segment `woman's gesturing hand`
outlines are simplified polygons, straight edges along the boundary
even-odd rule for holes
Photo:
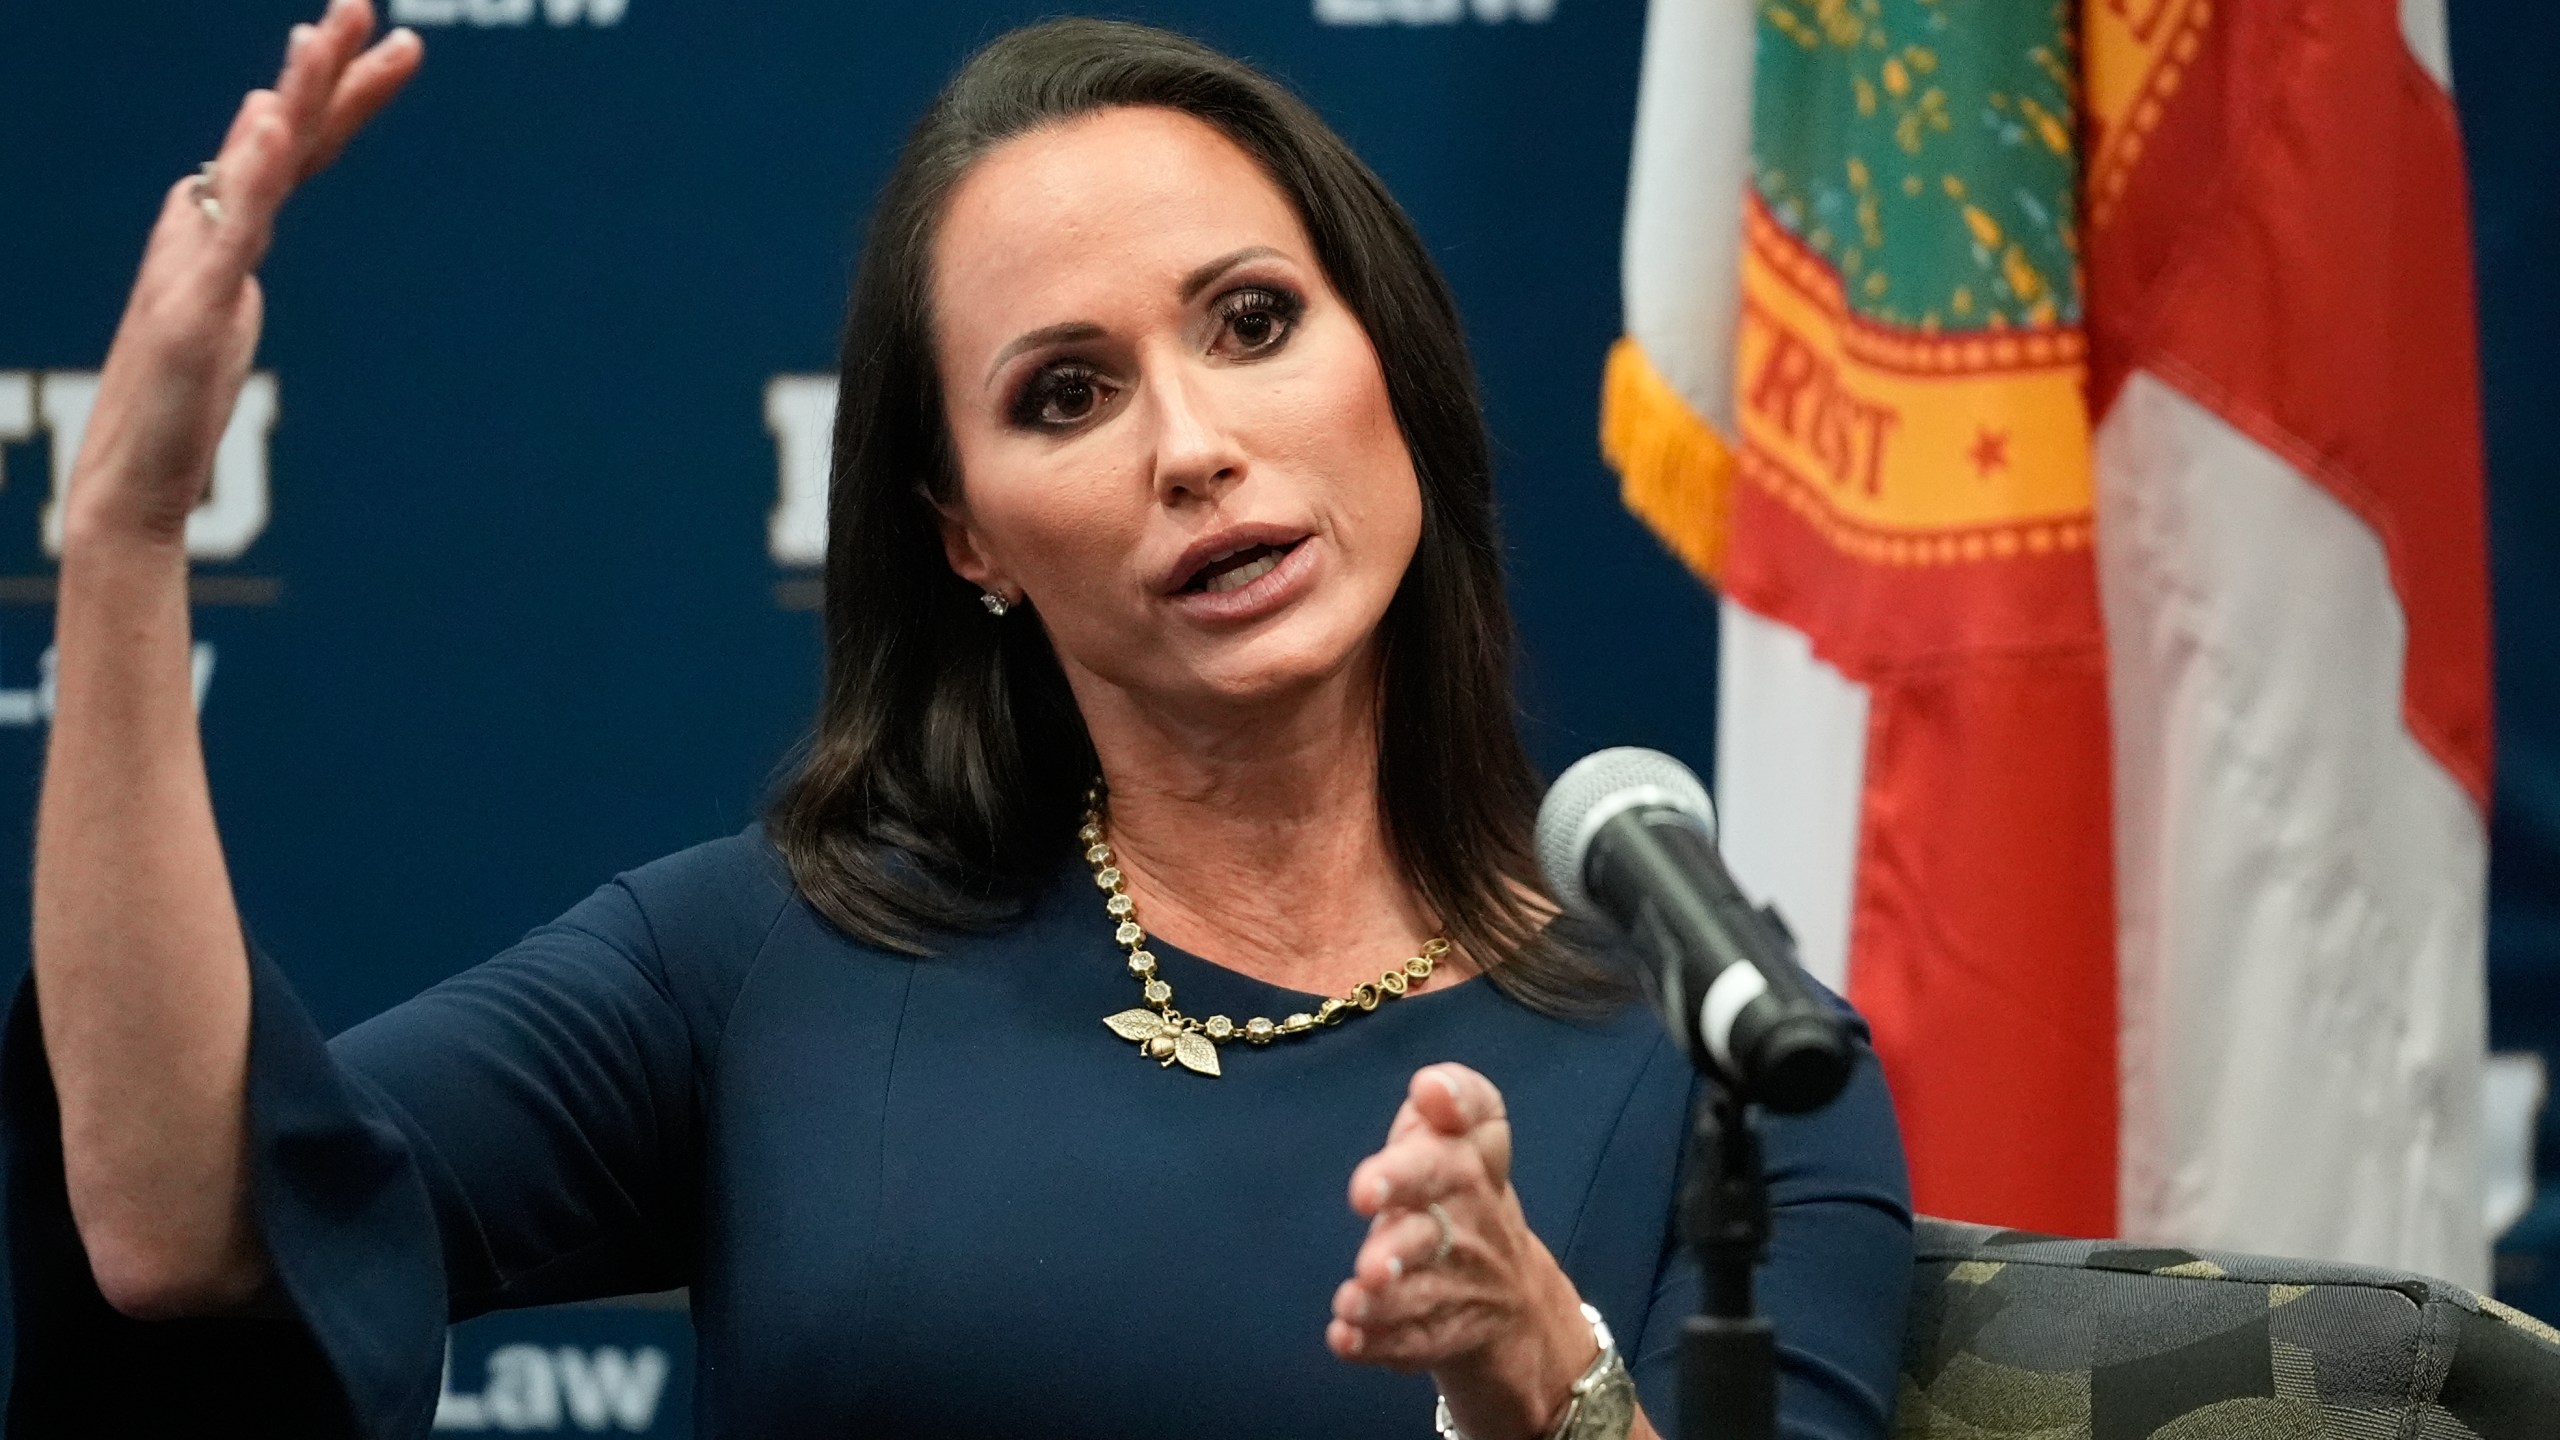
[[[367,48],[375,20],[368,0],[335,0],[321,21],[293,28],[279,82],[245,97],[208,175],[180,180],[165,200],[105,367],[72,487],[66,524],[71,537],[105,530],[175,540],[209,480],[213,454],[247,374],[261,328],[262,294],[254,273],[267,251],[277,212],[295,186],[325,166],[417,69],[423,50],[414,33],[402,30]]]
[[[46,1049],[59,1099],[66,1194],[101,1293],[126,1313],[149,1317],[217,1313],[252,1296],[269,1273],[248,1194],[245,1099],[251,980],[202,760],[192,686],[184,536],[186,518],[201,496],[259,339],[262,297],[255,278],[280,204],[416,71],[421,46],[400,33],[368,49],[373,17],[365,0],[339,0],[319,24],[296,27],[277,87],[247,96],[208,176],[179,181],[166,199],[106,363],[70,486],[56,612],[57,698],[37,827],[31,943]]]
[[[1417,1072],[1382,1149],[1354,1168],[1350,1203],[1373,1221],[1349,1279],[1337,1290],[1326,1339],[1338,1357],[1400,1370],[1433,1372],[1459,1429],[1473,1440],[1506,1440],[1547,1434],[1566,1404],[1570,1389],[1599,1353],[1574,1286],[1527,1223],[1509,1180],[1511,1137],[1502,1096],[1489,1080],[1465,1066],[1447,1062]]]

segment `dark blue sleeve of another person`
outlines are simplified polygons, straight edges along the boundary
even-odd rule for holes
[[[1851,1083],[1831,1105],[1810,1115],[1759,1117],[1774,1218],[1769,1260],[1758,1270],[1757,1304],[1774,1327],[1778,1349],[1780,1433],[1796,1440],[1881,1440],[1890,1430],[1913,1253],[1911,1206],[1898,1128],[1880,1065],[1862,1037]],[[1666,1258],[1644,1333],[1627,1353],[1648,1413],[1665,1440],[1679,1440],[1678,1367],[1682,1323],[1698,1312],[1703,1297],[1699,1270],[1683,1248]]]
[[[252,1202],[275,1276],[276,1317],[139,1323],[118,1315],[100,1298],[67,1209],[56,1108],[31,985],[22,986],[9,1018],[4,1057],[9,1231],[17,1353],[8,1417],[12,1437],[209,1431],[419,1437],[433,1424],[448,1321],[493,1308],[664,1288],[689,1279],[695,1094],[691,1031],[659,965],[649,923],[632,891],[617,882],[497,958],[326,1042],[273,965],[254,955],[248,1106]]]

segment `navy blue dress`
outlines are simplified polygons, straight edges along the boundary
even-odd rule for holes
[[[1400,1000],[1307,1039],[1224,1049],[1220,1079],[1159,1068],[1099,1022],[1139,1001],[1085,868],[1071,855],[1019,924],[916,961],[849,942],[798,898],[771,847],[754,830],[628,873],[500,956],[324,1043],[273,968],[257,961],[250,1074],[255,1199],[283,1301],[273,1317],[144,1324],[114,1315],[91,1285],[62,1194],[58,1134],[30,991],[11,1016],[6,1063],[17,1363],[11,1434],[103,1433],[101,1404],[204,1427],[227,1405],[253,1406],[267,1432],[423,1436],[433,1418],[447,1321],[498,1308],[689,1286],[699,1340],[698,1433],[726,1437],[1428,1437],[1431,1381],[1338,1362],[1322,1342],[1331,1300],[1366,1231],[1345,1201],[1349,1171],[1379,1146],[1414,1069],[1457,1059],[1503,1090],[1515,1130],[1514,1183],[1529,1221],[1621,1337],[1651,1418],[1674,1433],[1676,1331],[1698,1302],[1697,1276],[1673,1242],[1673,1201],[1694,1077],[1648,1012],[1577,1025],[1526,1010],[1480,979]],[[1826,1113],[1767,1125],[1778,1226],[1761,1296],[1783,1343],[1782,1421],[1792,1435],[1871,1440],[1886,1431],[1911,1250],[1898,1135],[1872,1055],[1862,1054],[1857,1081]],[[1314,1002],[1157,943],[1154,948],[1187,1013],[1282,1016]]]

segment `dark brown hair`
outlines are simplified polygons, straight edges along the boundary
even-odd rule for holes
[[[1369,335],[1419,480],[1423,516],[1418,547],[1382,622],[1379,783],[1390,840],[1408,881],[1458,944],[1510,995],[1551,1013],[1588,1012],[1609,987],[1580,959],[1546,935],[1524,894],[1540,891],[1531,837],[1540,787],[1514,726],[1513,629],[1504,593],[1486,431],[1454,301],[1410,221],[1376,177],[1302,100],[1256,69],[1170,32],[1112,21],[1060,20],[1015,30],[980,50],[942,91],[913,130],[877,204],[843,333],[825,572],[825,683],[813,739],[773,806],[770,829],[806,898],[839,929],[872,944],[925,954],[935,933],[1001,925],[1065,862],[1097,758],[1044,631],[1025,617],[991,623],[973,588],[948,569],[930,505],[957,493],[931,337],[930,283],[934,230],[955,188],[974,163],[1008,139],[1111,107],[1179,110],[1214,126],[1255,158],[1296,207],[1328,278]]]

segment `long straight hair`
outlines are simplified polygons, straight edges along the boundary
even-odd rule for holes
[[[1614,998],[1615,986],[1543,930],[1532,832],[1540,785],[1518,739],[1512,682],[1515,637],[1504,591],[1486,431],[1454,301],[1413,226],[1379,180],[1302,100],[1256,69],[1168,31],[1078,18],[1033,25],[999,37],[964,65],[916,124],[881,195],[854,283],[842,343],[824,587],[825,682],[814,734],[771,809],[770,829],[804,896],[839,929],[870,944],[923,955],[939,934],[1005,924],[1065,861],[1098,760],[1052,648],[1039,625],[988,619],[973,588],[948,569],[933,508],[959,491],[934,358],[930,288],[934,233],[954,190],[973,165],[1007,140],[1111,107],[1157,107],[1188,114],[1218,129],[1253,157],[1295,206],[1327,277],[1368,333],[1419,481],[1423,518],[1416,551],[1382,622],[1378,786],[1391,847],[1407,881],[1454,941],[1515,999],[1554,1014],[1587,1013]]]

